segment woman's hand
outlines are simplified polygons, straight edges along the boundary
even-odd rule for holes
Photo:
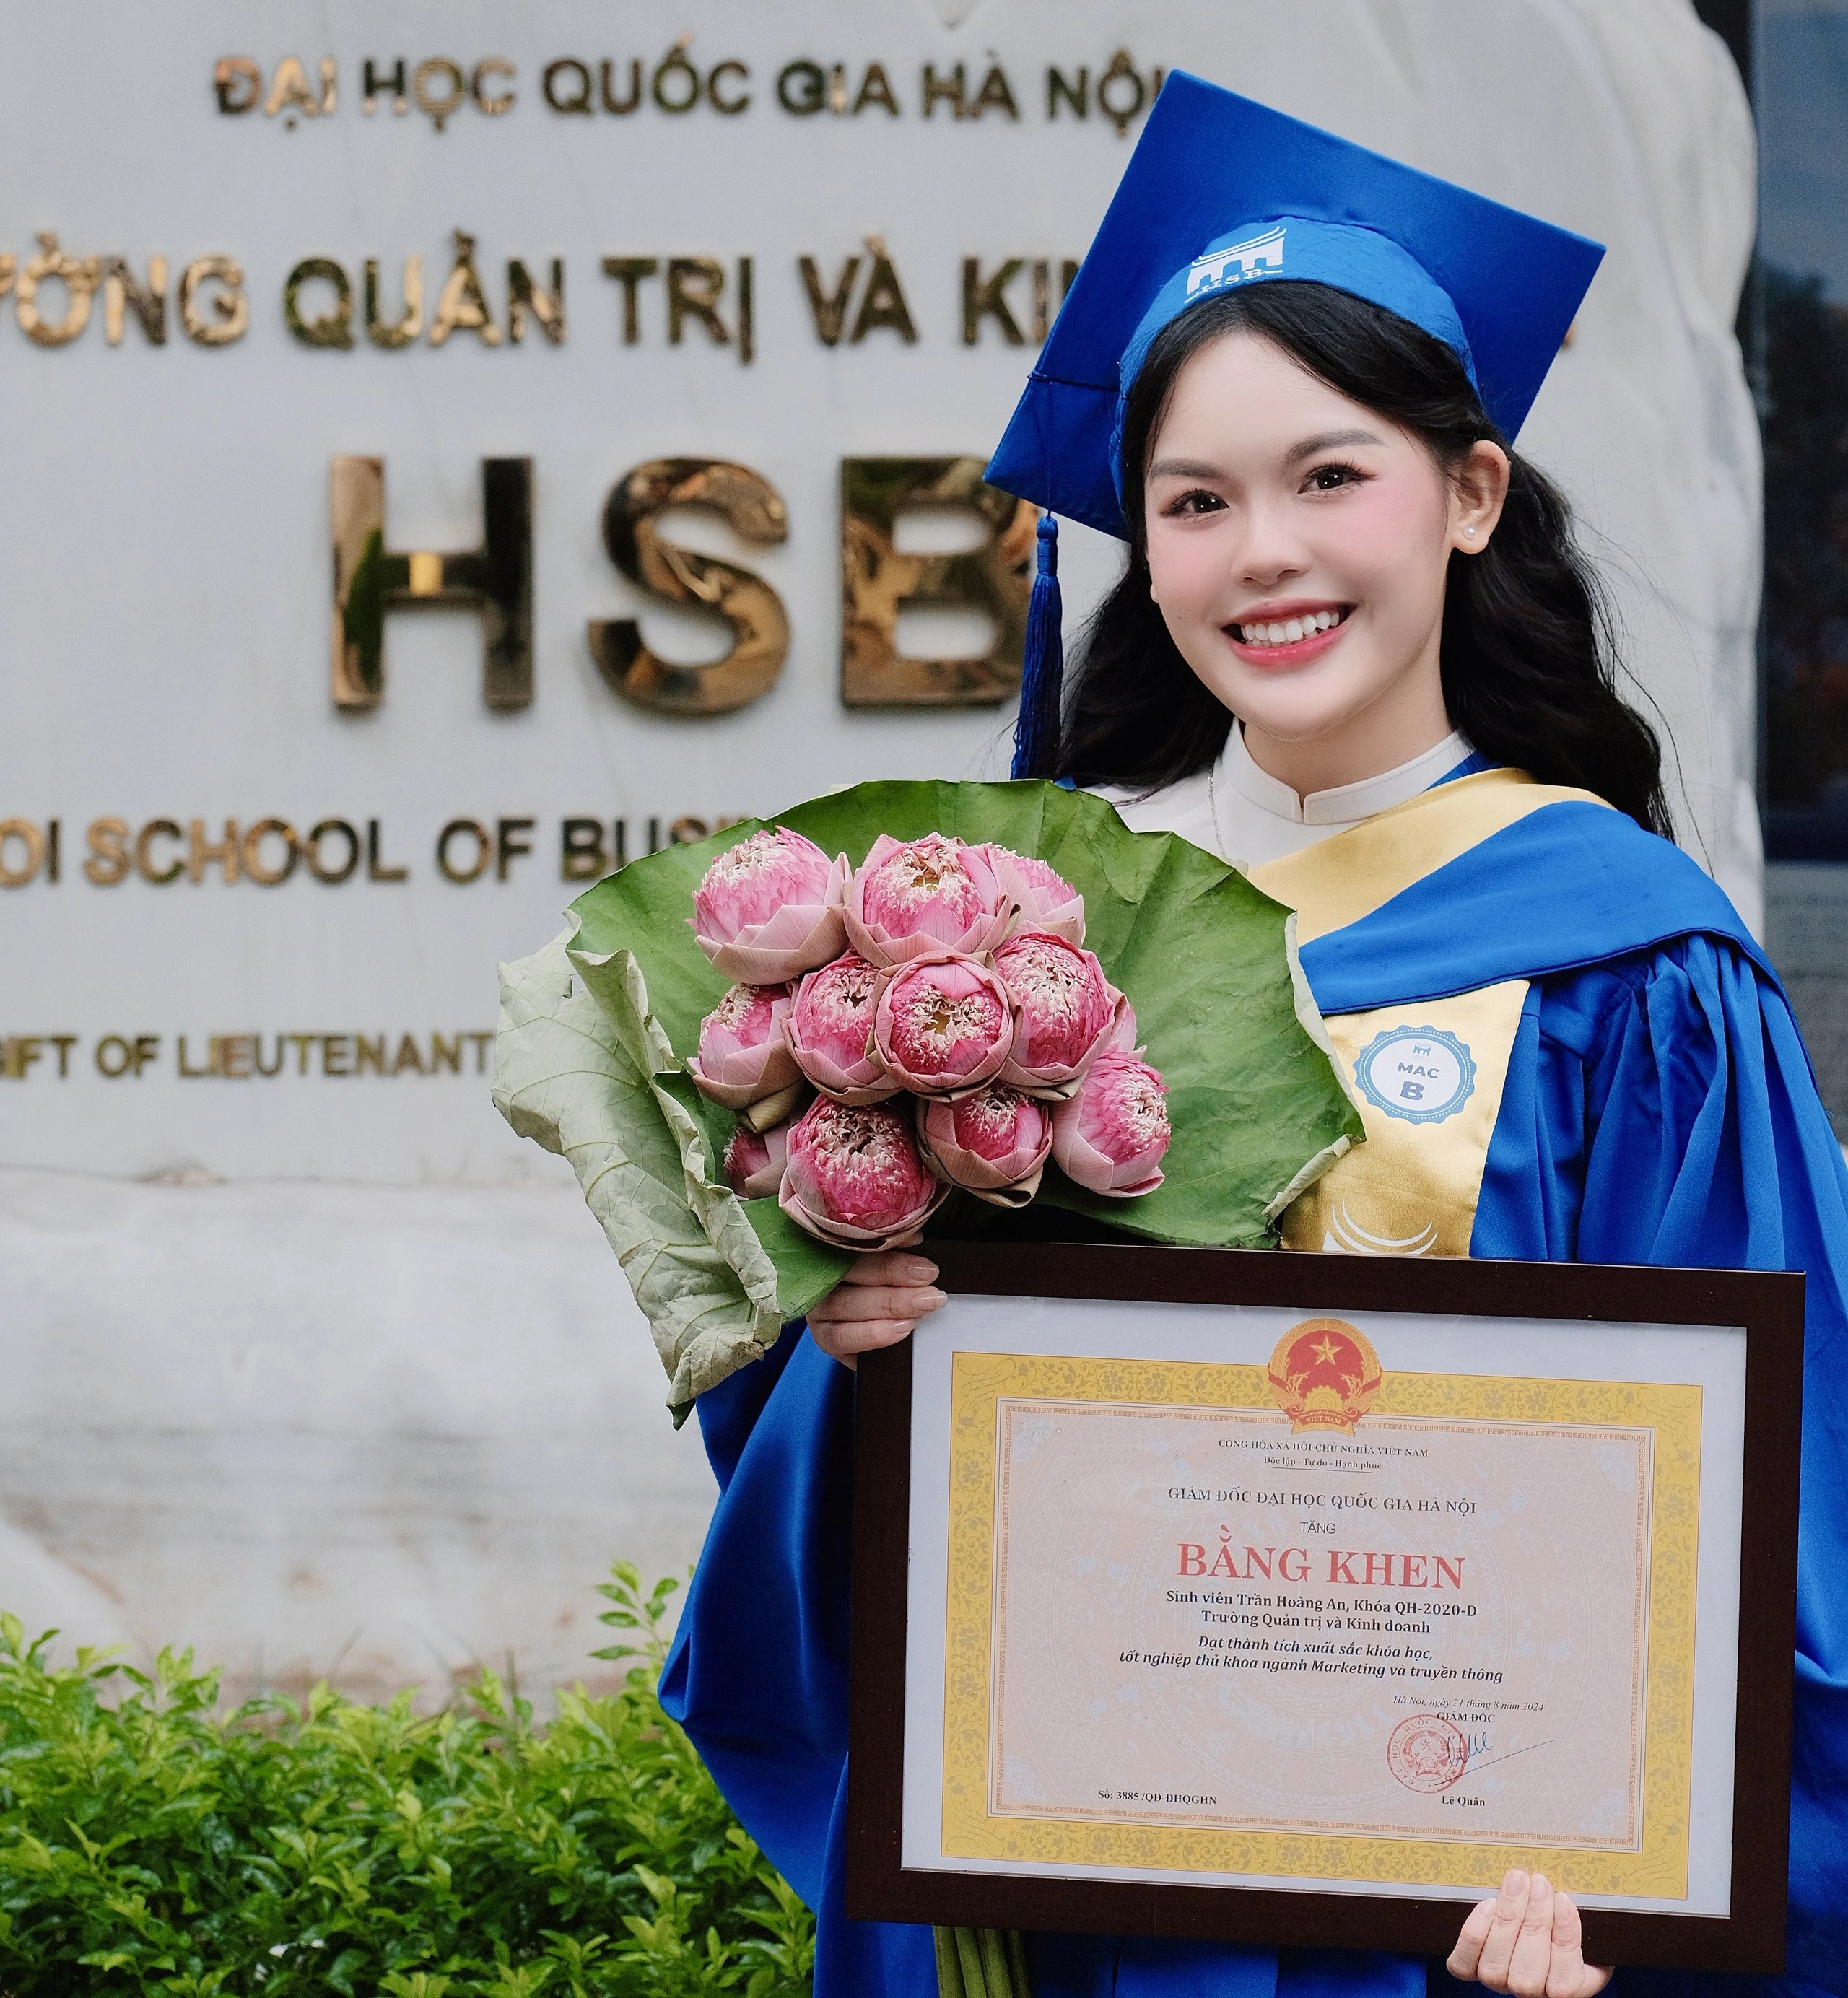
[[[1506,1874],[1499,1896],[1480,1902],[1466,1919],[1446,1967],[1452,1976],[1464,1982],[1478,1982],[1494,1993],[1515,1994],[1515,1998],[1593,1998],[1610,1982],[1613,1970],[1586,1965],[1581,1951],[1582,1931],[1580,1914],[1569,1895],[1554,1889],[1544,1875],[1516,1868]]]
[[[944,1292],[933,1287],[937,1267],[925,1257],[900,1250],[860,1256],[835,1290],[812,1309],[808,1317],[810,1334],[822,1350],[851,1370],[860,1353],[895,1343],[913,1331],[919,1318],[940,1308],[946,1301]]]

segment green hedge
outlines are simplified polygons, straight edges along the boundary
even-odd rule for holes
[[[788,1998],[809,1990],[814,1938],[811,1916],[733,1819],[683,1733],[663,1715],[656,1697],[669,1581],[645,1594],[633,1568],[617,1564],[602,1620],[637,1636],[594,1655],[636,1659],[614,1695],[560,1692],[550,1725],[535,1727],[529,1706],[485,1672],[448,1711],[420,1717],[405,1693],[383,1708],[356,1705],[320,1685],[304,1705],[270,1696],[220,1716],[216,1672],[195,1672],[191,1654],[163,1654],[153,1678],[103,1654],[80,1651],[74,1668],[52,1669],[45,1637],[29,1645],[17,1617],[0,1618],[0,1990],[15,1998],[671,1998],[695,1992]]]

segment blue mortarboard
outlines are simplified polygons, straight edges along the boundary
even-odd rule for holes
[[[985,476],[992,486],[1124,538],[1117,456],[1123,400],[1155,334],[1191,304],[1236,285],[1278,279],[1320,282],[1379,304],[1429,331],[1459,354],[1495,424],[1511,440],[1525,418],[1604,254],[1603,246],[1380,155],[1179,71],[1169,75]],[[1030,645],[1022,729],[1037,739],[1057,714],[1057,666],[1036,685]],[[1050,582],[1051,548],[1043,535],[1042,579]]]
[[[1178,71],[1169,75],[987,473],[991,484],[1120,538],[1126,534],[1112,460],[1120,399],[1154,334],[1189,304],[1230,284],[1279,278],[1316,279],[1384,306],[1443,339],[1464,358],[1490,415],[1507,437],[1518,433],[1603,255],[1602,246],[1389,159]]]

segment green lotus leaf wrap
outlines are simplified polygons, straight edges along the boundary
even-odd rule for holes
[[[857,866],[881,833],[910,840],[935,830],[971,843],[993,842],[1043,860],[1084,897],[1086,945],[1135,1008],[1140,1040],[1165,1079],[1174,1134],[1158,1189],[1137,1200],[1087,1194],[1049,1167],[1038,1198],[1158,1242],[1195,1246],[1269,1246],[1282,1210],[1362,1135],[1295,956],[1293,917],[1227,864],[1175,835],[1132,833],[1108,802],[1047,783],[867,783],[635,861],[573,903],[566,932],[536,955],[503,966],[493,1100],[514,1130],[567,1158],[653,1329],[677,1423],[699,1394],[769,1350],[784,1322],[801,1315],[837,1283],[850,1259],[798,1230],[770,1198],[742,1200],[727,1186],[721,1163],[734,1117],[699,1095],[683,1066],[728,982],[706,961],[688,924],[694,890],[716,856],[764,826],[785,825]]]

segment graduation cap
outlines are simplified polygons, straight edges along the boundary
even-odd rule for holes
[[[1061,513],[1125,539],[1120,450],[1123,406],[1148,347],[1161,330],[1195,302],[1246,283],[1289,280],[1318,282],[1377,304],[1428,331],[1458,354],[1494,424],[1511,440],[1523,423],[1604,254],[1603,246],[1379,154],[1179,71],[1170,74],[985,476],[989,483],[1044,507],[1014,767],[1030,769],[1047,729],[1056,730],[1059,678],[1054,514]]]

